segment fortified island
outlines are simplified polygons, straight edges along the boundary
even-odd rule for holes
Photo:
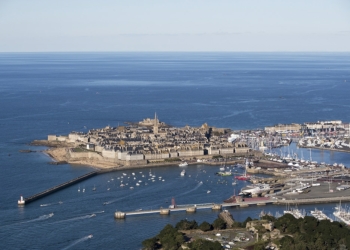
[[[177,161],[186,160],[195,158],[199,160],[202,159],[211,158],[216,155],[226,156],[230,155],[245,156],[250,150],[247,144],[243,142],[235,141],[236,137],[230,137],[231,129],[210,127],[206,123],[199,127],[193,127],[187,126],[179,128],[170,126],[160,121],[155,113],[154,119],[147,118],[137,123],[131,123],[127,126],[122,126],[114,127],[108,126],[101,129],[91,129],[87,133],[79,132],[72,132],[67,136],[48,135],[48,141],[34,141],[33,145],[45,145],[53,147],[45,151],[58,162],[67,162],[73,164],[80,164],[89,165],[100,168],[127,167],[138,167],[153,164],[158,164],[173,163]]]

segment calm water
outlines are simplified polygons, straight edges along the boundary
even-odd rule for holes
[[[134,216],[122,221],[114,221],[113,214],[116,209],[124,211],[166,207],[174,196],[178,204],[220,202],[234,193],[230,178],[225,184],[218,183],[219,177],[212,175],[218,170],[214,167],[202,165],[187,167],[187,177],[180,178],[178,166],[152,169],[157,178],[156,182],[147,181],[149,169],[134,170],[136,179],[128,179],[129,185],[135,186],[134,190],[119,187],[122,173],[117,172],[98,176],[80,183],[80,188],[86,188],[85,193],[78,192],[78,184],[32,203],[22,208],[17,207],[17,200],[21,194],[26,197],[90,171],[89,167],[64,165],[56,166],[47,164],[50,159],[42,153],[21,154],[17,150],[24,149],[42,150],[46,148],[31,147],[26,144],[35,139],[45,139],[48,134],[66,134],[72,131],[83,131],[108,125],[115,126],[126,121],[137,121],[158,114],[161,121],[177,126],[199,126],[205,122],[214,126],[236,129],[258,128],[279,123],[284,123],[339,119],[349,123],[350,117],[349,107],[350,53],[336,54],[203,53],[130,53],[24,54],[0,54],[0,157],[1,161],[0,224],[0,248],[5,249],[94,249],[99,248],[140,249],[142,240],[153,236],[168,223],[174,223],[185,218],[212,222],[217,216],[217,212],[204,210],[192,215],[180,212],[164,217],[158,215]],[[312,150],[312,158],[319,161],[343,163],[350,167],[350,154]],[[261,208],[251,207],[243,209],[231,209],[234,218],[242,221],[248,216],[257,217]],[[266,206],[264,210],[273,212],[282,211],[283,207]],[[335,204],[328,204],[321,207],[330,215]],[[247,184],[243,182],[236,186],[237,190]],[[302,207],[307,210],[314,209],[313,205]],[[136,181],[141,180],[143,185],[136,187]],[[162,176],[165,181],[158,181],[158,176]],[[86,237],[93,233],[92,240]],[[309,157],[307,150],[303,157]],[[130,177],[132,171],[125,171]],[[97,190],[92,192],[94,184]]]

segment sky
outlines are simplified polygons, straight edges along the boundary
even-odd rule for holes
[[[70,0],[0,0],[0,52],[44,52],[101,51],[212,51],[265,52],[278,51],[289,52],[304,51],[308,52],[321,51],[350,51],[350,0],[209,0]]]

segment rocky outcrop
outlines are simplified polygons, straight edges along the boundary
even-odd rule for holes
[[[234,220],[232,216],[228,210],[225,210],[219,214],[219,218],[220,218],[226,222],[228,228],[231,228],[234,222]]]

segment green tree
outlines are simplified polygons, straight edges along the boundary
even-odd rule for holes
[[[172,225],[168,224],[160,231],[160,232],[158,236],[160,239],[166,236],[167,235],[176,234],[177,232],[177,231]]]
[[[208,231],[212,230],[213,228],[211,224],[205,221],[203,222],[199,225],[199,229],[205,232]]]
[[[234,222],[232,225],[233,228],[242,228],[243,226],[241,222],[235,221]]]
[[[153,238],[147,239],[142,242],[142,244],[145,250],[153,250],[157,248],[157,240],[154,236]]]
[[[198,239],[193,242],[192,241],[189,245],[190,250],[221,250],[222,248],[221,244],[217,241],[214,242],[205,240],[203,239]]]
[[[179,248],[184,241],[184,237],[182,233],[178,232],[178,230],[171,225],[169,224],[167,224],[160,232],[158,236],[159,239],[163,249],[175,250]]]
[[[267,243],[262,241],[257,242],[254,246],[254,250],[265,250],[265,245],[266,247]]]
[[[261,220],[265,220],[272,221],[272,222],[276,221],[276,218],[270,215],[267,214],[265,215],[260,218]]]
[[[212,225],[213,225],[214,229],[225,229],[226,227],[226,222],[220,218],[219,218],[215,220]]]
[[[280,241],[281,247],[282,245],[281,249],[291,249],[291,246],[294,245],[294,239],[291,237],[287,235],[288,236],[284,236]]]
[[[182,220],[176,224],[175,228],[178,230],[186,230],[197,229],[198,227],[198,225],[196,221],[195,220],[191,221],[188,221],[185,219],[186,220]]]

